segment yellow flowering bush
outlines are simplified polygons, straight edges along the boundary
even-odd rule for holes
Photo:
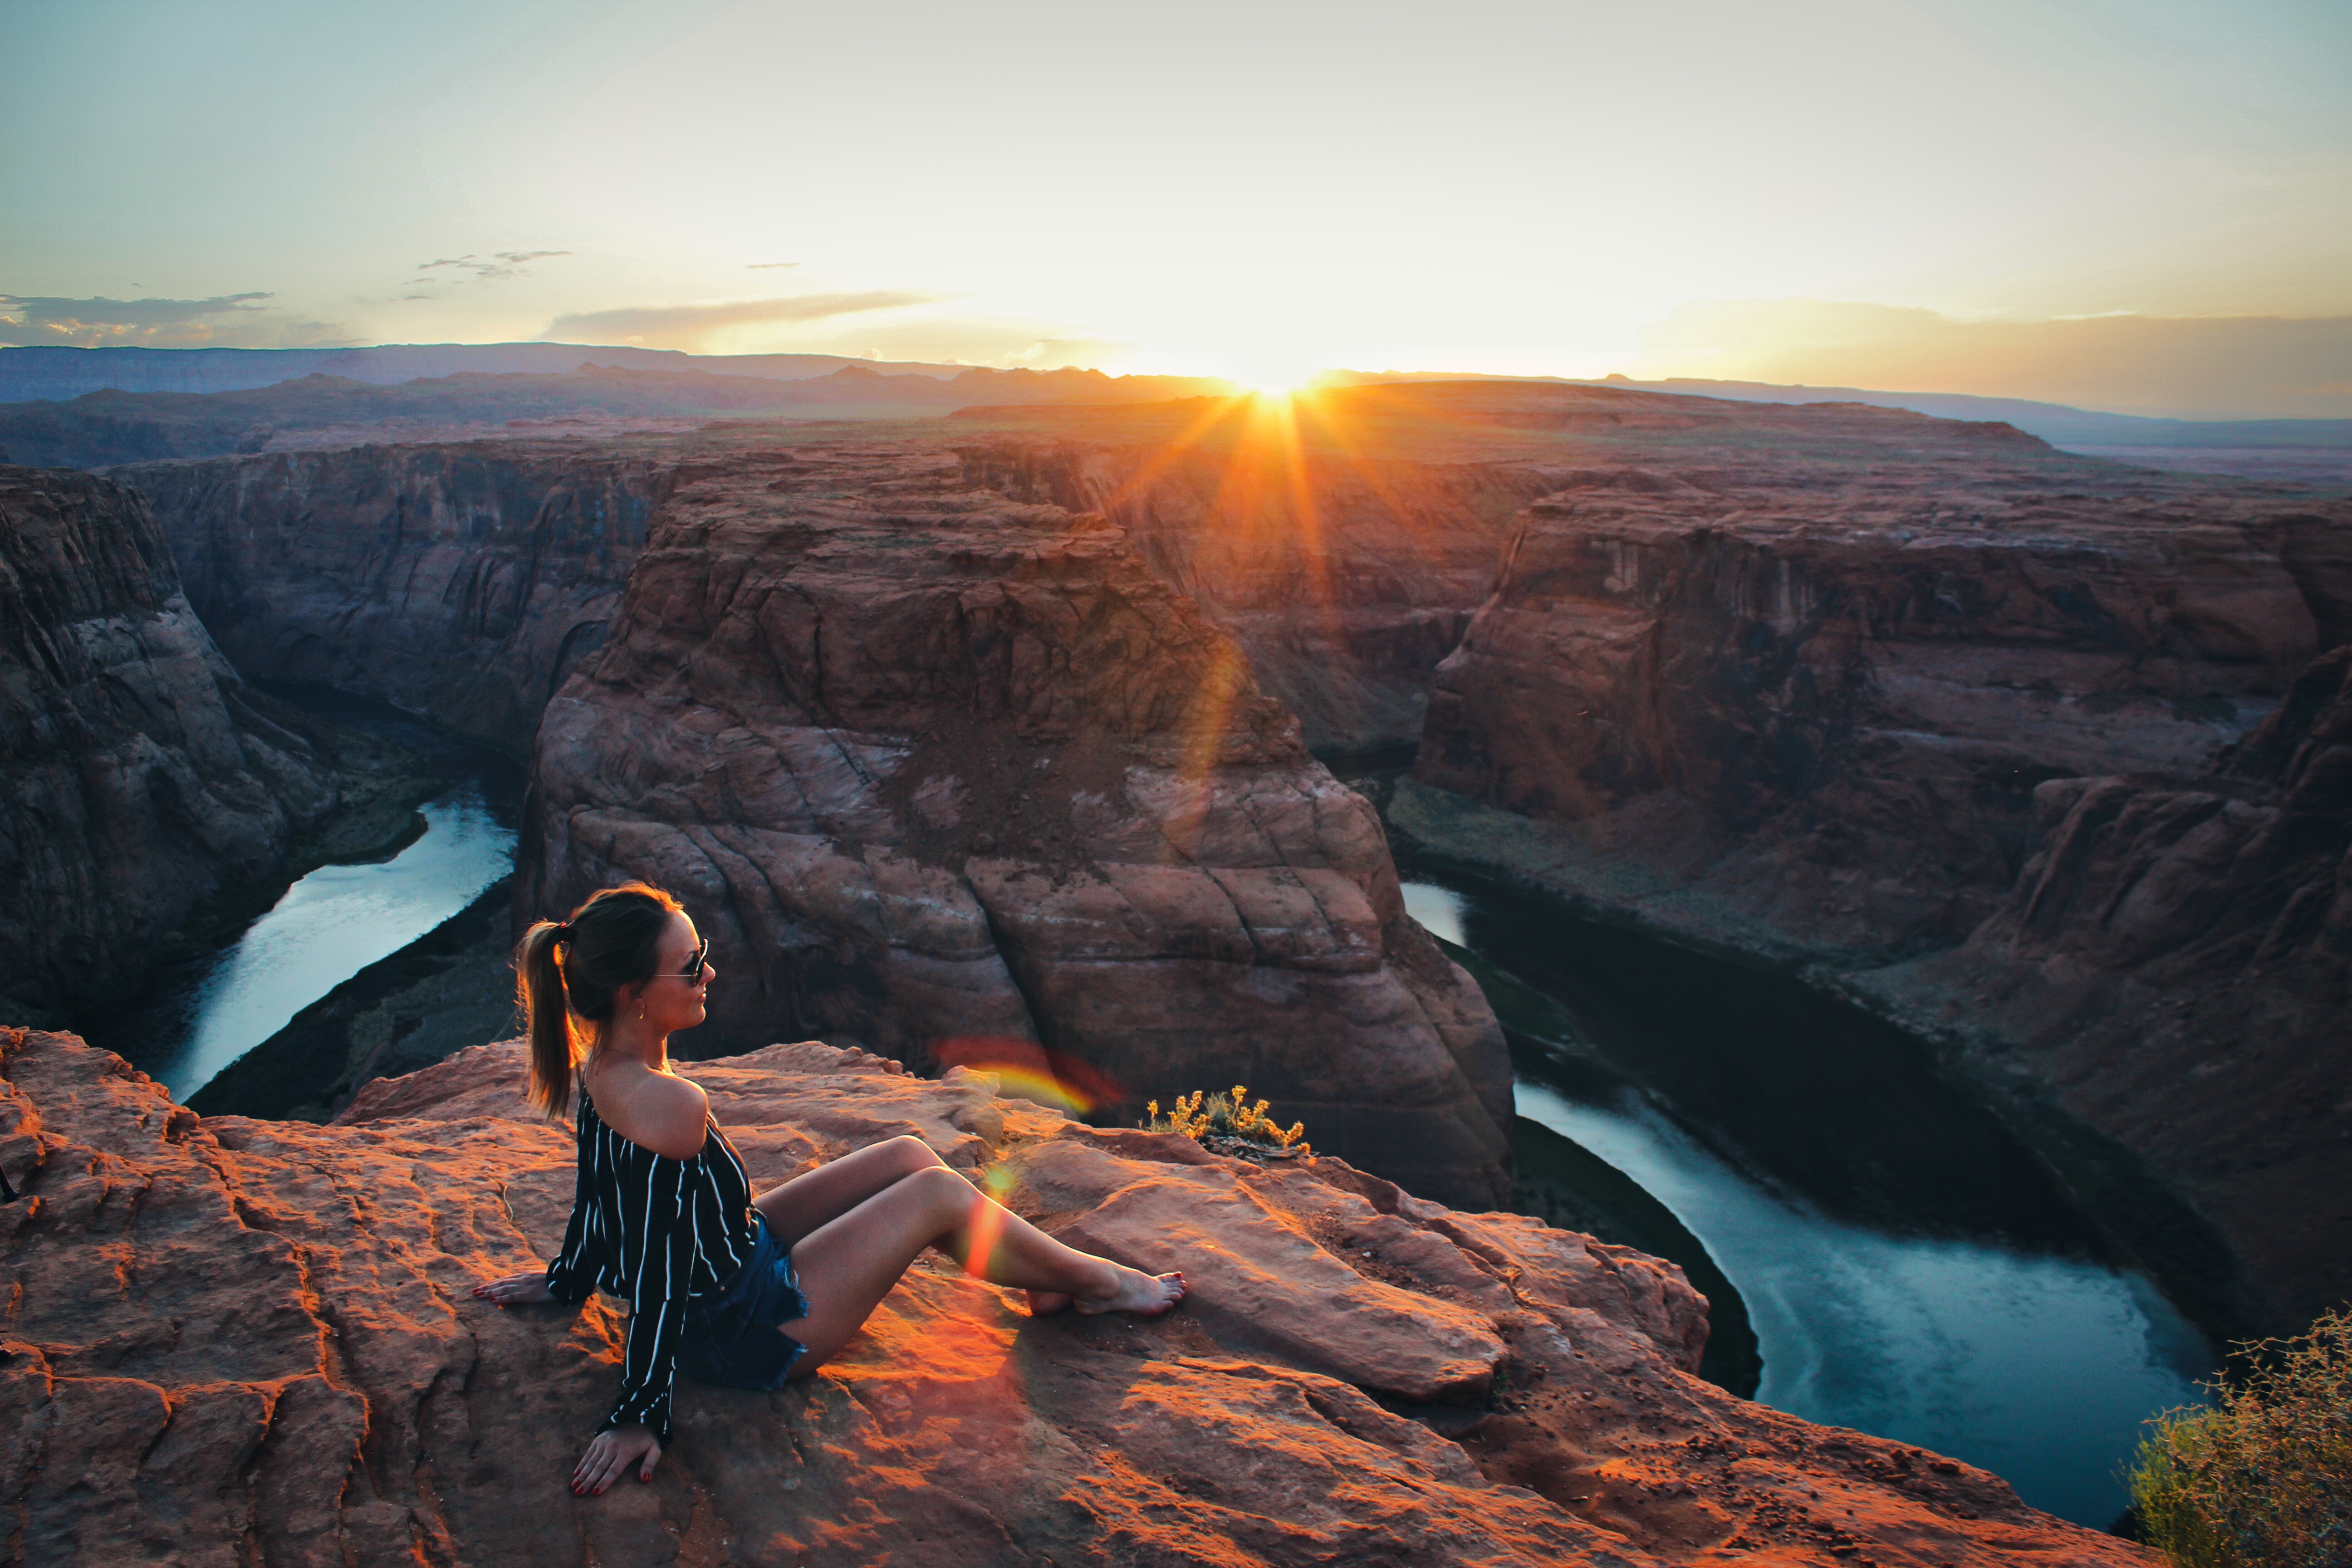
[[[1180,1133],[1213,1149],[1218,1142],[1242,1146],[1217,1152],[1287,1157],[1310,1155],[1313,1148],[1305,1142],[1303,1121],[1283,1129],[1266,1115],[1271,1102],[1262,1098],[1252,1107],[1244,1086],[1235,1085],[1229,1093],[1208,1094],[1200,1090],[1177,1098],[1165,1117],[1157,1100],[1148,1103],[1146,1119],[1138,1125],[1148,1131]]]

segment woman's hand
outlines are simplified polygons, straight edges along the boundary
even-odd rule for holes
[[[637,1465],[639,1479],[649,1482],[663,1450],[646,1426],[635,1424],[617,1426],[602,1433],[593,1439],[575,1469],[572,1483],[575,1495],[600,1495],[633,1464]]]
[[[475,1299],[491,1300],[501,1308],[522,1303],[549,1301],[553,1299],[546,1285],[544,1269],[505,1277],[476,1287],[472,1292]]]

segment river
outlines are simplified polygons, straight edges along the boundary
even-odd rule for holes
[[[135,1005],[86,1029],[89,1038],[126,1058],[184,1103],[229,1064],[286,1026],[296,1015],[356,973],[409,945],[465,908],[513,868],[520,771],[506,759],[377,704],[332,693],[271,687],[271,691],[346,725],[385,735],[439,759],[454,787],[420,807],[425,831],[387,859],[320,867],[296,881],[228,946],[155,979]]]
[[[1673,1216],[1632,1244],[1706,1255],[1675,1259],[1727,1281],[1739,1298],[1730,1331],[1753,1335],[1752,1396],[1778,1409],[1953,1455],[2003,1475],[2030,1504],[2095,1528],[2111,1525],[2128,1500],[2121,1476],[2147,1416],[2199,1399],[2196,1384],[2217,1362],[2211,1346],[2148,1279],[2127,1265],[1993,1116],[1941,1077],[1923,1047],[1883,1023],[1775,977],[1578,920],[1545,901],[1465,878],[1406,867],[1407,909],[1478,975],[1512,1034],[1519,1115],[1634,1184]]]

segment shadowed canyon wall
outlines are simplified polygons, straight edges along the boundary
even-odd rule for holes
[[[1484,802],[1549,827],[1536,879],[1697,941],[1846,973],[1853,989],[2029,1075],[2025,1089],[2147,1158],[2221,1226],[2289,1316],[2352,1291],[2352,1228],[2315,1190],[2352,1184],[2352,1143],[2344,1139],[2343,938],[2327,916],[2343,851],[2341,786],[2325,738],[2337,665],[2307,666],[2344,629],[2352,508],[2249,487],[2202,488],[2123,470],[1901,461],[1871,466],[1595,464],[1526,512],[1493,594],[1434,680],[1427,734],[1395,820],[1440,849],[1476,832],[1456,802]],[[2246,1012],[2175,996],[2181,977],[2263,994],[2277,1037],[2253,1047]],[[2004,1014],[1986,1005],[1994,970],[2017,1004]],[[2223,750],[2273,714],[2227,767]]]
[[[1260,691],[1234,645],[1150,570],[1107,521],[970,487],[953,453],[926,447],[814,443],[698,466],[658,513],[609,645],[551,704],[540,729],[520,898],[530,913],[556,912],[621,876],[642,876],[680,891],[714,942],[713,1019],[686,1045],[709,1054],[809,1033],[918,1063],[1043,1054],[1115,1119],[1190,1089],[1244,1082],[1310,1126],[1315,1142],[1423,1192],[1492,1203],[1506,1193],[1510,1073],[1498,1026],[1475,986],[1405,914],[1378,818],[1306,753],[1290,716]]]
[[[160,527],[138,493],[108,480],[65,470],[0,468],[0,935],[6,998],[44,1011],[77,1008],[137,981],[197,901],[230,885],[264,882],[277,873],[299,831],[325,817],[339,803],[339,776],[287,713],[252,691],[215,648],[185,597]]]
[[[196,610],[237,668],[259,677],[322,684],[375,698],[517,754],[527,754],[539,712],[563,678],[600,644],[651,514],[671,482],[667,467],[648,458],[520,443],[383,447],[127,466],[112,472],[147,495],[165,527]]]
[[[2290,688],[2285,701],[2211,773],[2183,781],[2116,775],[2053,781],[2035,791],[2036,848],[2007,902],[1958,950],[1876,977],[1880,989],[1935,1026],[1997,1030],[2074,1111],[2184,1176],[2202,1206],[2221,1217],[2292,1320],[2305,1319],[2352,1294],[2352,1055],[2345,1041],[2352,969],[2352,647],[2337,647],[2313,663]]]

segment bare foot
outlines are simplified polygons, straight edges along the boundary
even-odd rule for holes
[[[1187,1289],[1181,1271],[1154,1276],[1118,1265],[1120,1274],[1119,1287],[1109,1296],[1101,1298],[1076,1297],[1073,1301],[1076,1310],[1087,1315],[1123,1310],[1150,1317],[1168,1310],[1182,1300]]]
[[[1030,1314],[1034,1317],[1052,1315],[1066,1310],[1072,1305],[1073,1297],[1066,1292],[1031,1290],[1026,1292]]]

